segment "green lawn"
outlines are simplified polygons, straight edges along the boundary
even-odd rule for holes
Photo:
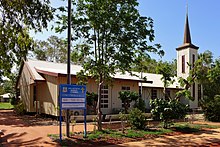
[[[0,103],[0,109],[11,109],[15,107],[9,103],[1,102]]]

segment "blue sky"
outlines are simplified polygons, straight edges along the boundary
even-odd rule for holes
[[[166,61],[170,61],[176,58],[176,48],[183,44],[183,37],[185,20],[186,14],[186,8],[187,0],[138,0],[139,4],[138,9],[141,15],[151,17],[154,21],[155,39],[154,43],[158,43],[162,45],[162,48],[165,52],[165,56],[161,59]],[[199,53],[209,50],[213,53],[215,58],[220,56],[220,0],[188,0],[188,6],[189,22],[191,34],[192,43],[197,46],[199,46]],[[44,40],[51,35],[54,35],[54,32],[46,32],[42,33],[32,34],[36,39]],[[53,5],[57,7],[58,6],[67,3],[65,2],[60,2],[60,0],[51,0]],[[151,55],[151,57],[156,59],[160,59],[158,55]],[[62,37],[66,37],[65,32],[62,36]]]
[[[179,46],[183,43],[183,37],[185,20],[186,12],[186,6],[187,0],[139,0],[139,10],[142,15],[149,16],[154,19],[155,41],[161,44],[163,49],[166,53],[163,59],[169,61],[176,58],[176,53],[175,48]],[[209,50],[213,53],[215,58],[220,56],[220,12],[220,0],[188,0],[188,6],[189,22],[191,34],[192,43],[200,47],[199,49],[199,53],[206,51],[204,50]]]

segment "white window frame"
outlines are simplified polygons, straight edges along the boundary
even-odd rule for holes
[[[100,104],[101,108],[108,108],[109,106],[109,92],[108,85],[104,85],[102,86],[101,87],[101,100]]]

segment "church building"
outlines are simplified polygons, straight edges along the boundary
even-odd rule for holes
[[[58,111],[59,103],[58,99],[59,93],[59,84],[65,84],[67,80],[67,68],[66,64],[35,60],[30,60],[30,59],[23,62],[19,72],[19,76],[16,87],[20,92],[20,96],[25,106],[26,111],[29,112],[43,113],[57,116],[59,115]],[[163,75],[157,74],[147,73],[143,73],[143,77],[147,77],[148,82],[144,82],[144,80],[140,78],[141,73],[134,73],[140,77],[132,76],[128,74],[117,73],[113,77],[113,82],[111,86],[109,85],[103,86],[101,98],[101,106],[103,114],[107,114],[116,113],[122,109],[122,103],[119,98],[119,92],[124,90],[131,91],[139,92],[140,88],[142,92],[142,97],[146,104],[146,109],[150,109],[149,103],[151,99],[158,98],[165,98],[163,91],[163,83],[161,79]],[[198,47],[193,44],[191,40],[190,30],[188,18],[188,14],[187,13],[186,18],[184,34],[184,40],[182,45],[176,48],[177,56],[177,75],[173,84],[169,85],[167,88],[167,94],[172,98],[176,97],[176,92],[183,90],[178,81],[178,77],[182,77],[186,79],[189,75],[191,67],[187,65],[192,65],[197,60],[198,56]],[[184,98],[179,99],[185,104],[189,104],[190,108],[198,108],[198,83],[194,83],[190,88],[191,94],[195,99],[193,102]],[[97,93],[98,86],[94,79],[90,78],[89,77],[87,85],[87,91]],[[73,84],[77,82],[76,74],[83,68],[78,65],[71,65],[71,78]]]

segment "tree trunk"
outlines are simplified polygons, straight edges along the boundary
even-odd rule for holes
[[[130,102],[129,104],[129,102],[125,100],[124,102],[125,114],[128,114],[128,110]]]
[[[99,79],[101,79],[98,87],[98,100],[96,109],[97,111],[97,116],[98,120],[97,118],[98,124],[98,131],[101,131],[102,129],[102,119],[101,104],[101,87],[103,83],[102,78]]]
[[[163,90],[164,96],[165,101],[167,98],[166,91],[166,87],[164,86]]]
[[[204,96],[203,89],[203,85],[202,83],[200,89],[201,87],[201,100],[203,100]]]

